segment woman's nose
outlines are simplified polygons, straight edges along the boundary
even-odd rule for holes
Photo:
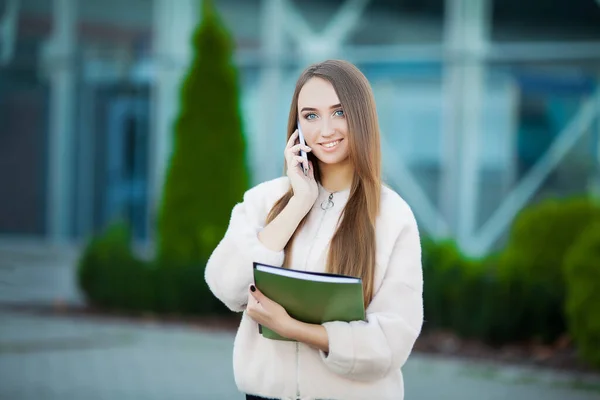
[[[333,128],[332,124],[329,121],[325,120],[324,120],[322,125],[321,128],[321,134],[323,137],[327,137],[332,135],[334,131]]]

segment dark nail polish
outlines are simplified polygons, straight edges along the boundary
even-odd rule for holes
[[[255,286],[253,285],[251,285],[250,288],[252,292],[255,292],[256,290]]]

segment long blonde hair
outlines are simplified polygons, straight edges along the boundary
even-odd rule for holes
[[[291,104],[287,129],[287,139],[295,132],[298,115],[298,98],[300,90],[311,78],[316,77],[324,79],[331,83],[341,103],[348,126],[349,157],[354,169],[354,175],[348,201],[342,214],[339,226],[332,239],[327,260],[327,272],[352,276],[361,278],[363,282],[365,308],[373,297],[376,250],[375,224],[379,211],[381,188],[381,156],[379,128],[374,97],[368,81],[359,69],[347,62],[339,60],[328,60],[310,66],[303,72],[297,81]],[[271,222],[286,206],[293,195],[292,187],[276,202],[267,217],[267,223]],[[295,236],[305,222],[305,216],[284,249],[285,257],[284,266],[289,268],[289,257]],[[320,182],[321,177],[318,163],[313,153],[308,153],[314,168],[315,179]]]

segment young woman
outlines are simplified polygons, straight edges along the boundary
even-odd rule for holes
[[[411,209],[399,195],[381,183],[380,136],[375,104],[371,88],[365,76],[352,64],[335,59],[309,66],[300,76],[292,100],[287,131],[288,141],[285,150],[286,176],[259,184],[246,192],[242,202],[234,206],[228,230],[206,265],[206,281],[214,295],[232,310],[243,314],[233,349],[235,381],[239,389],[250,398],[299,399],[403,399],[404,393],[402,369],[420,332],[423,320],[421,250],[418,228]],[[295,269],[362,277],[367,321],[344,322],[336,321],[319,325],[303,323],[290,317],[282,307],[262,294],[253,284],[253,261]],[[294,341],[269,340],[258,333],[258,323]],[[302,149],[308,152],[308,176],[303,173],[303,159],[298,153]],[[296,126],[298,119],[306,141],[306,148],[299,144]]]

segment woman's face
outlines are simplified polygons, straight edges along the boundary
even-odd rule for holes
[[[336,164],[344,161],[349,157],[348,127],[346,118],[337,95],[332,85],[326,80],[314,77],[307,81],[300,91],[298,97],[298,113],[301,126],[307,146],[311,147],[313,155],[321,162],[327,164]]]

